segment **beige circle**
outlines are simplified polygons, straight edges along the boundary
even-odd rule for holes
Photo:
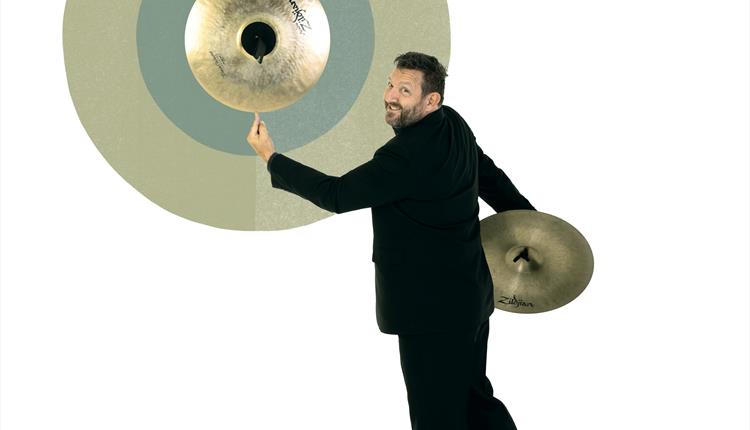
[[[152,201],[173,213],[200,223],[228,229],[245,230],[278,230],[309,224],[332,214],[297,196],[271,187],[265,163],[259,157],[237,155],[215,150],[194,140],[169,121],[151,97],[141,75],[137,59],[136,32],[140,0],[109,2],[79,0],[67,2],[64,23],[65,60],[70,91],[79,116],[90,137],[105,158],[126,181]],[[382,101],[384,83],[396,56],[407,51],[429,52],[447,65],[450,48],[448,9],[446,1],[418,0],[399,3],[397,9],[385,2],[371,2],[375,31],[375,42],[372,67],[360,93],[349,113],[333,128],[309,144],[285,153],[292,158],[331,175],[341,175],[370,159],[375,150],[392,137],[393,131],[383,122]],[[284,124],[269,123],[270,132]],[[245,135],[236,137],[244,141]]]

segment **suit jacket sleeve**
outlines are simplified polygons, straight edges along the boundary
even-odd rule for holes
[[[340,177],[330,176],[296,161],[282,154],[276,154],[269,161],[268,169],[271,174],[271,182],[272,186],[295,194],[326,210],[337,213],[342,213],[358,209],[382,205],[407,198],[413,190],[414,182],[409,157],[404,147],[391,144],[387,144],[377,150],[371,160],[357,167]]]
[[[479,196],[497,212],[518,209],[523,209],[536,210],[523,195],[522,196],[505,173],[495,165],[492,159],[483,153],[482,149],[477,144],[478,158],[478,168]]]

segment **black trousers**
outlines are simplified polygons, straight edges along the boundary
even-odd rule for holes
[[[399,335],[399,349],[403,374],[407,390],[412,430],[516,430],[515,425],[504,404],[493,396],[493,388],[486,374],[487,343],[489,332],[489,319],[472,330],[459,332],[418,335]]]

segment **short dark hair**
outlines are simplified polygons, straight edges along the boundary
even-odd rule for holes
[[[424,96],[432,92],[436,92],[440,94],[440,101],[439,105],[442,105],[444,98],[445,79],[447,76],[446,68],[440,63],[436,57],[417,52],[407,52],[396,57],[394,61],[397,68],[402,69],[418,70],[423,72],[423,81],[421,87],[423,95]]]

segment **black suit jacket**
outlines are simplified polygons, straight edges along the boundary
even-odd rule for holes
[[[280,154],[274,154],[268,163],[272,186],[294,193],[329,211],[341,213],[371,206],[374,236],[372,260],[375,264],[376,310],[377,323],[383,333],[418,334],[469,329],[488,318],[494,309],[492,282],[481,243],[478,196],[498,212],[513,209],[534,209],[499,168],[483,153],[467,123],[451,107],[443,106],[413,125],[395,130],[396,135],[376,151],[372,159],[340,177],[329,176]]]

